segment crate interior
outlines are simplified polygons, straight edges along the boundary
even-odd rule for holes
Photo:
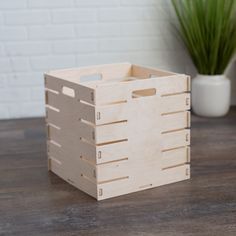
[[[52,71],[49,74],[56,77],[76,83],[85,85],[92,88],[103,84],[110,83],[129,82],[135,80],[142,79],[146,79],[154,77],[174,76],[176,73],[144,67],[127,63],[122,63],[118,64],[113,64],[97,66],[86,67],[80,68],[76,68],[60,70]]]

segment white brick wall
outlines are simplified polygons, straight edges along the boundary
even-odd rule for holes
[[[87,65],[128,61],[162,68],[179,72],[184,72],[192,69],[190,62],[171,30],[170,23],[169,1],[165,0],[0,0],[0,119],[25,117],[44,116],[43,72],[52,69]]]

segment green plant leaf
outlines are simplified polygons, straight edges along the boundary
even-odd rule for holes
[[[211,75],[218,74],[223,74],[236,50],[236,0],[172,0],[172,4],[176,13],[178,21],[177,29],[199,73]]]

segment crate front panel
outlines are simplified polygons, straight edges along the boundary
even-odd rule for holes
[[[95,89],[50,76],[46,76],[46,111],[47,115],[49,168],[68,182],[99,200],[145,189],[190,178],[190,153],[189,149],[190,139],[190,113],[186,110],[190,109],[189,76],[179,75],[175,77],[171,76],[116,83],[103,84]]]

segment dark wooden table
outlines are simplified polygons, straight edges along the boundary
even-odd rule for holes
[[[0,235],[89,235],[115,236],[130,235],[156,235],[160,236],[187,235],[236,236],[236,108],[233,108],[227,117],[218,119],[192,118],[192,176],[190,180],[99,202],[88,196],[65,182],[52,173],[48,173],[46,165],[46,153],[44,119],[29,119],[0,121]]]

